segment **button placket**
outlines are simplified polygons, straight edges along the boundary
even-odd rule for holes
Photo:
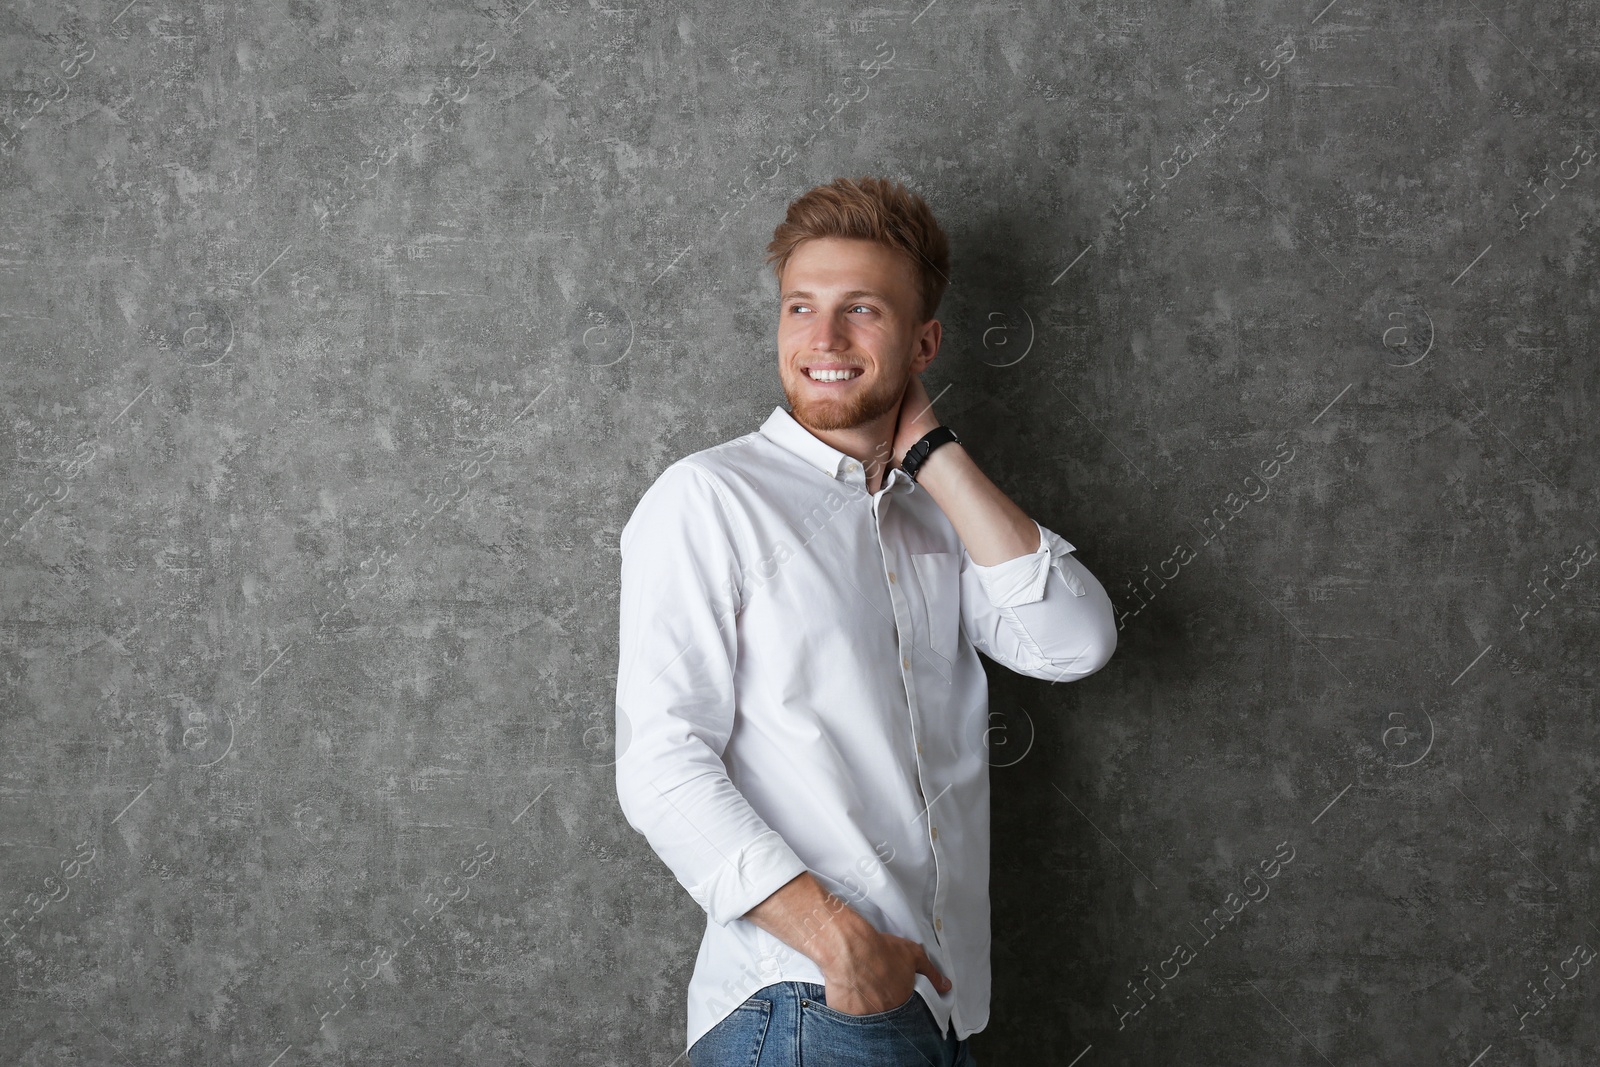
[[[924,803],[923,817],[928,820],[930,848],[934,861],[934,877],[932,910],[935,941],[941,944],[943,893],[940,851],[930,803],[923,785],[924,769],[922,761],[923,747],[919,739],[920,731],[915,681],[909,656],[902,654],[902,675],[908,698],[908,707],[916,750],[917,790]],[[895,614],[897,637],[903,649],[907,640],[914,640],[915,630],[911,623],[910,610],[892,569],[887,565],[892,553],[884,542],[883,526],[878,511],[880,497],[874,499],[872,511],[876,534],[888,581],[892,608]]]

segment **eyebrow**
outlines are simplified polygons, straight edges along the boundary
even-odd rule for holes
[[[876,291],[861,289],[857,289],[840,294],[842,299],[851,299],[864,296],[887,301],[887,295]],[[815,294],[806,291],[796,290],[791,290],[781,295],[780,300],[786,301],[795,298],[816,299]]]

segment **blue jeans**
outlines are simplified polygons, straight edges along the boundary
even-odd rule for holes
[[[896,1008],[864,1015],[850,1015],[826,1006],[824,985],[801,981],[784,981],[760,989],[704,1035],[688,1050],[689,1067],[977,1067],[966,1040],[956,1040],[953,1029],[941,1036],[934,1016],[920,993],[913,991],[909,1000]]]

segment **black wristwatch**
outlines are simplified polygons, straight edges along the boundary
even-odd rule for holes
[[[909,448],[901,462],[901,468],[915,483],[919,470],[930,453],[939,446],[948,442],[960,442],[960,438],[947,426],[941,425],[930,431]]]

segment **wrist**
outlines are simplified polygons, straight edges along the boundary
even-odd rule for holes
[[[945,480],[954,469],[964,462],[971,462],[971,457],[960,441],[951,441],[932,451],[923,461],[914,479],[918,486],[931,491],[932,486]]]
[[[920,481],[922,469],[937,451],[948,450],[950,445],[959,444],[961,439],[950,427],[941,424],[932,427],[910,445],[900,459],[901,469],[914,481]]]
[[[870,944],[878,935],[878,931],[843,900],[834,896],[829,903],[838,909],[832,911],[812,939],[812,950],[807,954],[825,974],[835,973],[849,966],[851,960],[871,954]]]

